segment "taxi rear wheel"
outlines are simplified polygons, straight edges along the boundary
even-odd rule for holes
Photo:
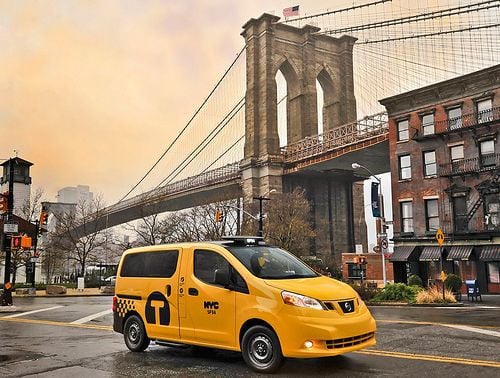
[[[126,321],[124,327],[124,338],[126,345],[131,351],[136,352],[140,352],[145,350],[149,345],[150,341],[147,336],[146,331],[144,325],[142,321],[139,317],[135,315],[131,315]]]
[[[274,331],[265,326],[258,325],[250,328],[245,332],[242,341],[242,355],[247,365],[257,372],[264,373],[272,373],[278,370],[283,360],[281,348],[278,338]]]

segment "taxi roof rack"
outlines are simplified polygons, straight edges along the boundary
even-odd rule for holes
[[[223,242],[231,242],[236,245],[265,245],[264,238],[261,236],[246,236],[237,235],[233,236],[222,236],[221,238]]]

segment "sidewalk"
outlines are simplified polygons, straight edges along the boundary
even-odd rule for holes
[[[86,288],[82,290],[72,289],[67,289],[66,294],[47,294],[45,290],[36,290],[36,297],[58,297],[75,296],[73,297],[80,296],[109,296],[114,294],[108,292],[102,293],[100,288]],[[13,298],[18,297],[31,297],[34,295],[19,295],[15,293],[12,293]]]

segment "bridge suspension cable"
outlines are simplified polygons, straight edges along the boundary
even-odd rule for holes
[[[239,52],[236,57],[225,71],[208,95],[197,109],[189,120],[179,133],[169,145],[165,151],[161,155],[146,173],[117,203],[119,203],[128,197],[149,175],[157,166],[160,162],[176,143],[184,133],[188,129],[192,122],[204,107],[226,77],[236,63],[239,59],[242,54],[245,50],[244,46]]]

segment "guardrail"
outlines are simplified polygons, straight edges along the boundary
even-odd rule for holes
[[[236,162],[222,167],[180,180],[176,182],[151,190],[103,209],[104,216],[108,215],[111,213],[126,209],[134,206],[138,204],[143,204],[153,203],[169,195],[178,194],[186,191],[204,187],[210,185],[226,182],[240,177],[239,162]]]
[[[325,153],[333,150],[371,139],[377,136],[388,133],[388,116],[387,112],[382,112],[348,124],[340,126],[325,133],[308,137],[297,142],[281,148],[285,163],[292,163]]]
[[[458,160],[453,162],[439,165],[439,176],[445,177],[462,175],[472,173],[484,172],[496,169],[496,168],[500,167],[500,153],[487,154],[477,157]]]
[[[496,107],[479,112],[476,112],[463,115],[460,117],[438,121],[435,122],[435,126],[436,130],[436,134],[441,134],[456,130],[488,124],[489,122],[498,121],[500,118],[500,107]]]

